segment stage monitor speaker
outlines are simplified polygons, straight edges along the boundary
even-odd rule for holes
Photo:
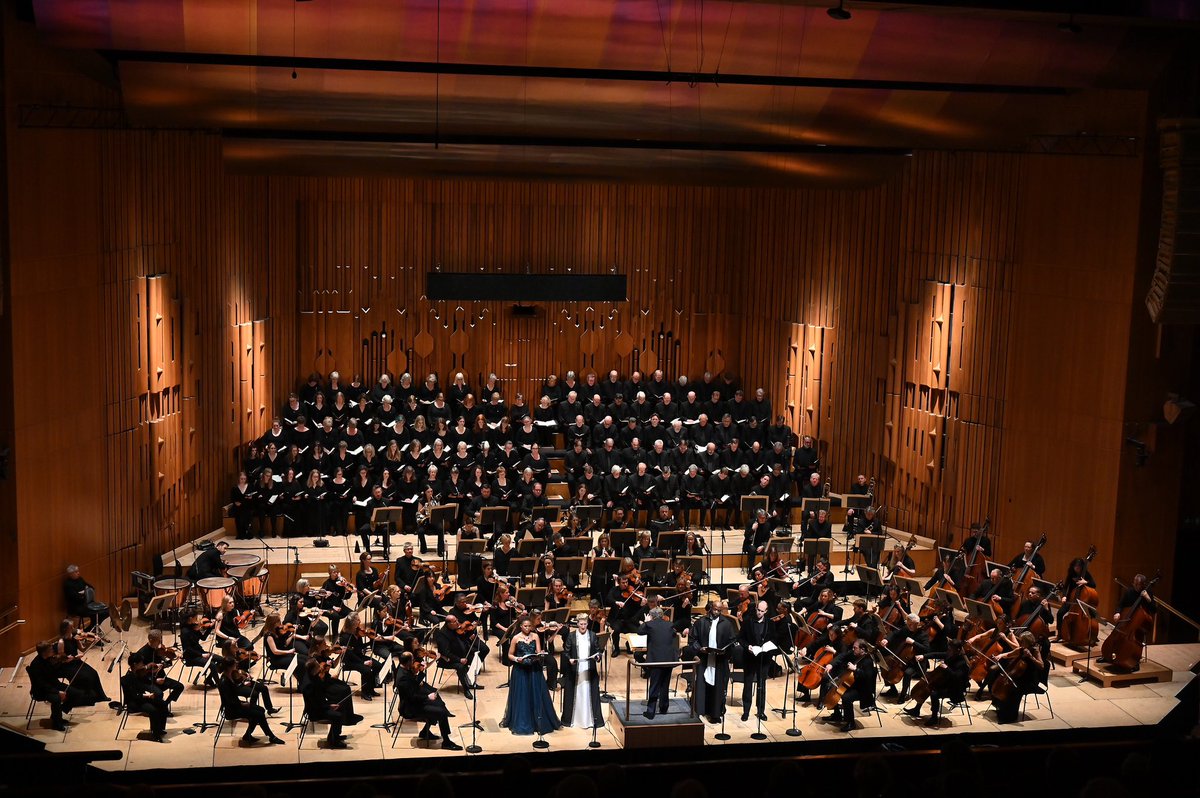
[[[430,301],[444,300],[467,301],[510,301],[526,303],[557,301],[623,302],[627,300],[627,276],[623,274],[589,275],[555,274],[516,274],[428,272],[426,294]]]
[[[1159,243],[1156,267],[1145,302],[1154,323],[1191,324],[1200,322],[1200,119],[1160,119],[1158,125],[1160,137],[1160,166],[1162,170],[1162,200]]]

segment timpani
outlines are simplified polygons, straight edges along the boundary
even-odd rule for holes
[[[202,604],[212,613],[219,611],[226,596],[232,595],[236,580],[226,577],[208,577],[197,581],[195,587],[200,592]]]

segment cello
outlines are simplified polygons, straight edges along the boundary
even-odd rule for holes
[[[1065,591],[1064,603],[1068,608],[1059,625],[1058,634],[1063,643],[1074,647],[1085,648],[1095,644],[1098,637],[1099,624],[1096,617],[1084,609],[1083,604],[1095,607],[1099,604],[1099,592],[1088,584],[1079,585],[1082,575],[1072,575],[1067,578],[1076,580],[1073,584],[1067,585],[1066,580],[1058,585],[1058,591]],[[1092,545],[1083,561],[1085,566],[1093,560],[1097,552],[1096,547]]]
[[[1113,630],[1105,640],[1101,650],[1101,661],[1107,662],[1120,669],[1128,671],[1136,671],[1139,667],[1144,648],[1147,632],[1153,621],[1153,616],[1145,609],[1143,593],[1148,593],[1161,578],[1161,571],[1141,589],[1137,598],[1124,617],[1119,620]]]

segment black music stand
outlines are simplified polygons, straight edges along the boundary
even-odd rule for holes
[[[531,609],[544,607],[547,588],[531,586],[529,587],[519,587],[517,593],[517,602]]]
[[[370,523],[373,534],[377,532],[379,525],[383,524],[383,553],[384,559],[390,561],[390,540],[392,525],[398,522],[403,529],[403,523],[404,507],[377,507],[372,512]]]
[[[790,600],[793,583],[787,580],[774,577],[769,577],[767,581],[772,591],[778,600],[785,601]]]
[[[684,541],[687,531],[681,530],[671,530],[659,533],[656,541],[654,541],[656,547],[664,551],[670,552],[683,551]]]
[[[576,507],[574,511],[576,516],[579,520],[581,528],[585,530],[589,530],[594,526],[598,524],[603,515],[603,505],[581,505]]]
[[[547,540],[544,538],[539,538],[528,535],[518,541],[517,548],[520,555],[525,558],[538,556],[545,553],[547,546]]]
[[[704,568],[704,557],[695,555],[679,555],[675,557],[675,563],[683,563],[686,571],[690,573],[699,581],[702,575],[705,575]]]
[[[968,616],[978,619],[988,627],[994,626],[996,621],[996,614],[992,605],[988,602],[983,602],[971,599],[965,600]]]
[[[844,506],[848,509],[863,510],[872,505],[872,496],[869,494],[844,494]]]
[[[500,531],[507,525],[511,511],[508,506],[498,506],[494,507],[484,507],[480,509],[478,523],[481,529],[491,528],[490,545],[494,544],[495,539],[499,536]]]
[[[446,541],[450,527],[457,522],[459,506],[456,502],[442,505],[436,505],[428,509],[430,523],[438,529],[440,553],[443,565],[443,572],[446,572],[448,547]]]
[[[561,507],[547,505],[533,508],[531,512],[531,521],[535,521],[540,518],[545,519],[548,525],[559,522],[561,514]]]
[[[645,558],[640,561],[639,568],[644,578],[651,581],[658,581],[665,577],[669,566],[670,560],[667,558]]]
[[[595,598],[602,598],[602,591],[613,584],[614,579],[619,570],[622,558],[618,557],[598,557],[592,559],[589,583],[589,588]]]
[[[922,582],[918,579],[911,577],[896,575],[894,579],[902,588],[908,591],[910,597],[923,597],[926,596]]]
[[[859,534],[856,538],[856,543],[859,553],[865,564],[876,569],[881,561],[883,549],[888,536],[871,534]]]
[[[806,498],[802,500],[801,506],[804,518],[808,517],[809,512],[816,513],[821,510],[829,511],[831,506],[831,502],[829,498]]]
[[[953,590],[939,587],[934,589],[934,597],[942,603],[952,607],[955,611],[966,612],[967,608],[961,595]]]
[[[868,601],[872,598],[871,588],[875,586],[881,594],[883,591],[883,584],[879,570],[876,568],[863,565],[857,565],[856,569],[859,580],[866,586],[866,597]]]
[[[761,509],[765,511],[768,509],[769,497],[758,495],[747,495],[740,498],[740,511],[742,514],[742,518],[751,518],[755,516],[757,510]]]
[[[636,544],[637,530],[630,528],[612,529],[608,532],[613,549],[622,557],[628,554],[630,549]]]
[[[535,557],[514,557],[510,559],[508,576],[512,577],[516,577],[522,582],[528,579],[532,579],[536,571],[540,559]]]
[[[806,564],[806,570],[810,572],[815,569],[815,564],[818,558],[822,558],[829,562],[830,558],[832,542],[832,538],[806,538],[802,540]]]
[[[581,580],[585,559],[583,556],[574,556],[572,557],[563,557],[555,560],[555,567],[566,576],[573,577],[573,585],[578,586]]]
[[[485,550],[486,542],[480,539],[470,539],[457,542],[456,557],[461,565],[466,562],[462,557],[475,557],[481,560]],[[481,568],[477,570],[472,567],[469,581],[464,581],[464,577],[469,577],[461,571],[465,570],[461,567],[457,575],[458,585],[471,588],[479,582],[475,578],[481,573]]]

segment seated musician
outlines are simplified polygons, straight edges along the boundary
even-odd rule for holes
[[[352,587],[348,580],[342,577],[336,564],[330,564],[328,568],[329,576],[321,586],[326,596],[319,602],[324,615],[328,617],[332,634],[336,639],[338,635],[340,622],[350,616],[352,610],[344,604]]]
[[[1004,651],[1014,651],[1020,647],[1016,633],[1009,628],[1008,619],[1004,617],[998,617],[996,625],[993,629],[986,629],[966,640],[965,645],[968,650],[986,653],[986,649],[998,644]],[[980,684],[974,696],[976,700],[983,700],[985,691],[1002,675],[1002,669],[994,661],[989,664],[987,675]]]
[[[252,744],[258,742],[252,732],[257,728],[261,728],[271,744],[281,745],[285,742],[274,734],[267,719],[268,711],[256,705],[257,693],[266,688],[259,683],[250,683],[245,672],[236,664],[230,664],[225,670],[218,682],[218,689],[226,719],[233,720],[244,719],[248,721],[248,726],[242,738],[243,743]],[[249,695],[246,701],[241,700],[248,690]]]
[[[656,517],[649,521],[648,526],[652,542],[657,546],[661,533],[673,531],[678,529],[678,524],[670,507],[665,503],[659,505]]]
[[[638,534],[638,545],[633,548],[631,556],[635,564],[640,567],[642,560],[661,557],[662,553],[653,545],[651,532],[644,530]]]
[[[228,595],[223,598],[221,608],[216,617],[217,626],[215,631],[219,645],[227,641],[232,641],[242,648],[248,649],[252,646],[249,640],[242,632],[239,616],[234,607],[234,598]]]
[[[852,605],[852,615],[840,624],[846,629],[854,631],[856,637],[873,644],[878,639],[880,632],[879,616],[868,612],[868,602],[862,598],[856,598]]]
[[[916,570],[914,562],[901,544],[896,542],[882,565],[884,572],[883,578],[885,582],[892,576],[912,577],[916,575]]]
[[[81,576],[80,568],[73,564],[68,566],[63,584],[63,591],[68,615],[90,620],[90,628],[100,625],[108,607],[95,601],[95,588]]]
[[[93,644],[99,639],[95,634],[78,632],[73,621],[65,618],[60,624],[60,634],[56,649],[61,654],[58,666],[58,675],[66,679],[72,686],[85,694],[91,703],[110,702],[96,670],[83,660],[83,649],[81,645]]]
[[[923,586],[924,591],[928,592],[937,587],[953,590],[957,590],[957,585],[962,583],[965,573],[965,565],[962,558],[954,553],[948,551],[943,554],[933,575]]]
[[[455,672],[463,689],[464,697],[468,700],[473,700],[473,689],[483,689],[482,685],[471,683],[469,675],[472,661],[486,647],[474,634],[469,640],[465,633],[460,631],[461,623],[457,617],[448,616],[443,624],[435,632],[434,643],[438,651],[438,660],[440,667]]]
[[[782,554],[774,544],[768,544],[765,548],[763,560],[759,564],[768,579],[787,579],[789,564],[783,559]]]
[[[843,614],[843,609],[837,606],[837,596],[833,588],[824,588],[810,600],[797,609],[799,614],[811,624],[819,615],[830,619],[830,625],[836,624],[841,621]]]
[[[187,620],[186,624],[180,633],[180,642],[183,662],[186,666],[204,668],[212,655],[204,647],[205,641],[213,631],[214,623],[211,619],[206,618],[202,613],[196,613]]]
[[[612,657],[620,656],[620,641],[622,633],[631,633],[637,626],[635,619],[639,613],[639,609],[648,603],[644,591],[638,592],[631,583],[629,577],[622,575],[607,597],[607,602],[609,609],[609,624],[612,629]]]
[[[382,601],[380,596],[376,595],[371,598],[368,604],[363,603],[368,594],[381,590],[387,578],[373,564],[371,554],[364,552],[359,556],[360,566],[355,578],[355,590],[358,600],[358,606],[360,610],[365,606],[377,607]]]
[[[939,682],[939,687],[931,687],[929,694],[931,714],[925,725],[931,727],[939,726],[942,699],[948,700],[953,704],[962,704],[966,699],[965,695],[968,684],[970,668],[967,658],[963,655],[963,643],[958,640],[950,640],[944,656],[931,653],[927,655],[916,655],[916,662],[926,664],[926,677],[932,684],[935,679]],[[925,699],[921,697],[913,707],[902,710],[905,714],[917,719]],[[933,674],[944,668],[947,673],[939,678]],[[933,664],[935,659],[941,659],[941,663],[937,665]]]
[[[513,537],[506,533],[500,536],[492,555],[492,561],[496,575],[507,578],[515,576],[510,572],[512,558],[517,555],[517,550],[513,544]]]
[[[1036,620],[1040,620],[1048,628],[1054,619],[1047,598],[1043,596],[1041,588],[1037,584],[1030,586],[1025,598],[1020,604],[1016,615],[1017,619],[1023,619],[1023,623],[1026,628],[1033,627]]]
[[[890,652],[890,656],[900,656],[905,647],[911,645],[914,655],[930,653],[929,638],[920,617],[915,614],[910,614],[906,617],[904,625],[885,637],[881,642],[881,646]],[[884,695],[896,697],[902,703],[907,700],[912,679],[921,675],[914,656],[914,660],[905,662],[902,685],[898,693],[894,683],[884,691]]]
[[[796,653],[802,666],[817,659],[822,652],[829,652],[836,658],[848,649],[843,640],[845,627],[831,623],[823,633],[808,645],[797,649]],[[798,701],[807,702],[811,701],[810,691],[802,685],[796,687],[796,697]]]
[[[970,531],[959,550],[965,555],[970,555],[978,545],[979,549],[986,557],[990,558],[992,553],[992,547],[987,528],[982,527],[978,524],[971,524]]]
[[[401,655],[395,681],[396,693],[400,703],[400,715],[404,718],[425,722],[418,736],[424,740],[434,740],[439,739],[429,731],[433,723],[438,724],[442,742],[441,746],[443,750],[456,751],[462,748],[451,739],[449,720],[452,716],[436,689],[426,683],[424,663],[414,659],[411,653],[407,652]]]
[[[1006,670],[999,675],[1011,681],[1014,689],[1007,691],[1007,696],[999,699],[994,695],[993,700],[996,710],[997,723],[1009,723],[1018,720],[1021,697],[1035,691],[1042,680],[1049,667],[1043,648],[1034,635],[1028,632],[1022,632],[1017,639],[1019,647],[1004,659],[1003,666]],[[999,687],[993,687],[994,692]]]
[[[179,655],[174,649],[168,649],[163,643],[161,630],[151,628],[147,634],[147,642],[136,653],[149,668],[155,672],[150,675],[151,682],[160,690],[160,695],[167,694],[164,700],[167,708],[183,694],[185,687],[181,682],[167,677],[166,673]]]
[[[304,665],[307,678],[302,692],[305,711],[310,722],[321,722],[329,724],[329,731],[326,739],[328,748],[343,749],[347,747],[342,730],[344,725],[355,725],[363,720],[363,716],[354,712],[351,694],[345,683],[330,676],[330,663],[317,660],[310,660]]]
[[[554,533],[551,539],[551,546],[548,553],[553,555],[557,560],[566,557],[577,557],[581,555],[575,548],[561,533]]]
[[[511,594],[511,588],[507,582],[498,582],[492,602],[492,606],[488,613],[488,625],[491,633],[501,638],[516,620],[518,613],[524,611],[524,605],[518,604]]]
[[[571,593],[563,579],[556,577],[548,584],[545,595],[544,610],[552,610],[570,606],[574,599],[574,595]]]
[[[862,640],[856,640],[850,650],[839,655],[829,667],[828,671],[832,680],[825,680],[822,685],[822,702],[829,687],[846,671],[854,672],[854,683],[844,692],[840,704],[829,717],[831,721],[841,723],[840,730],[845,733],[854,730],[854,704],[857,700],[862,711],[867,712],[874,710],[876,699],[877,670],[874,661],[870,655],[871,647]]]
[[[1035,544],[1031,541],[1025,541],[1022,552],[1015,556],[1009,564],[1009,568],[1015,573],[1020,572],[1028,563],[1039,578],[1044,575],[1046,568],[1045,562],[1040,553],[1035,553]]]
[[[791,592],[792,596],[806,604],[813,603],[815,598],[825,589],[832,589],[835,583],[835,577],[831,571],[828,560],[822,557],[816,560],[808,578],[793,585]]]
[[[715,474],[708,478],[707,493],[710,503],[709,527],[720,528],[731,527],[738,510],[738,503],[739,491],[730,469],[726,467],[720,467]]]
[[[260,658],[257,652],[252,649],[241,648],[232,641],[221,642],[220,654],[212,666],[218,676],[227,673],[232,669],[242,670],[242,674],[235,687],[237,694],[256,705],[261,704],[268,715],[276,715],[280,710],[273,705],[267,681],[250,677],[249,671]]]
[[[877,508],[873,506],[868,506],[860,510],[852,508],[846,510],[846,520],[843,529],[849,535],[879,536],[883,534],[882,524],[877,512]],[[864,564],[870,567],[876,567],[882,557],[883,540],[862,540],[858,541],[858,548],[864,559]]]
[[[360,616],[356,613],[351,613],[346,618],[341,634],[334,634],[338,644],[344,648],[343,661],[343,670],[358,672],[361,676],[361,698],[365,701],[371,701],[376,696],[377,678],[379,667],[378,662],[370,656],[372,632],[361,625]]]
[[[308,659],[308,647],[306,641],[298,637],[295,624],[284,624],[278,612],[273,611],[268,614],[262,632],[264,643],[264,652],[270,665],[274,668],[283,671],[290,667],[293,659],[297,659],[296,675],[298,679]]]
[[[413,560],[418,560],[414,555],[414,545],[410,542],[405,542],[402,551],[402,555],[396,560],[394,568],[395,577],[395,583],[407,592],[412,592],[417,579],[417,567]]]
[[[228,548],[228,543],[221,539],[211,548],[204,551],[198,556],[188,572],[187,578],[194,582],[206,578],[215,578],[224,576],[226,567],[222,559]]]
[[[1157,606],[1153,595],[1148,586],[1148,578],[1143,574],[1139,573],[1134,576],[1131,586],[1124,591],[1118,605],[1117,610],[1112,617],[1113,622],[1119,622],[1140,599],[1140,608],[1152,615],[1156,612]]]
[[[610,510],[608,520],[604,527],[604,532],[610,532],[615,529],[624,529],[629,527],[629,520],[627,511],[624,507],[618,506]]]
[[[999,604],[1005,614],[1009,614],[1014,598],[1011,579],[1004,576],[999,568],[991,570],[989,580],[981,583],[972,596],[973,600],[986,602],[994,600]]]
[[[415,609],[419,610],[422,625],[432,625],[440,622],[445,616],[443,601],[448,589],[443,586],[439,587],[436,574],[430,566],[424,565],[419,569],[417,581],[412,593],[412,603]]]
[[[151,738],[156,742],[164,742],[166,733],[165,727],[169,710],[167,703],[162,697],[162,689],[154,683],[155,673],[142,658],[140,653],[135,652],[129,655],[127,662],[128,667],[120,681],[125,704],[130,712],[145,714],[150,718],[150,726]]]
[[[95,703],[87,693],[59,676],[59,668],[62,657],[58,650],[55,640],[40,641],[36,647],[36,656],[25,669],[30,681],[30,698],[47,703],[51,706],[51,728],[61,732],[67,730],[62,714],[80,706],[89,706]]]

